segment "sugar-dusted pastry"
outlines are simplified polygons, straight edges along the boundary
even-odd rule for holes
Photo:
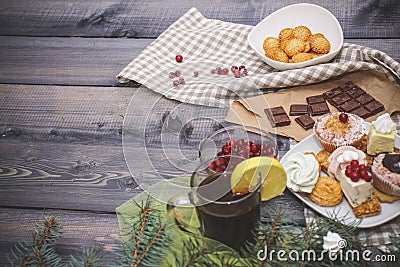
[[[361,164],[366,164],[366,157],[365,153],[360,150],[359,150],[352,146],[341,146],[331,153],[331,154],[327,160],[328,167],[327,172],[327,174],[331,177],[335,177],[339,175],[340,171],[346,168],[346,166],[350,164],[352,160],[356,160]]]
[[[396,136],[396,126],[390,117],[391,116],[387,113],[379,116],[376,120],[371,123],[370,129],[368,135],[367,149],[367,153],[371,155],[375,155],[386,152],[394,152],[394,144]]]
[[[381,211],[381,204],[376,196],[373,195],[371,199],[371,200],[368,201],[356,207],[353,207],[352,210],[355,216],[355,217],[360,219],[366,217],[378,215]]]
[[[340,171],[339,175],[336,176],[336,178],[340,183],[343,193],[348,201],[351,207],[356,207],[370,200],[372,196],[372,188],[371,177],[367,170],[366,165],[359,164],[357,160],[353,160],[350,165],[347,165],[346,169]]]
[[[339,182],[333,178],[324,176],[320,176],[314,188],[309,196],[310,200],[318,205],[323,206],[334,206],[338,204],[342,201],[343,197],[341,187]]]
[[[345,145],[353,146],[357,145],[362,139],[366,132],[366,126],[363,119],[355,114],[339,112],[332,112],[321,116],[317,119],[314,125],[314,131],[315,135],[321,144],[323,148],[329,152],[333,152],[337,148],[341,146],[347,146]]]
[[[371,169],[372,173],[373,181],[374,186],[380,191],[387,194],[398,197],[400,196],[400,153],[390,153],[388,154],[380,154],[374,158],[373,164]]]
[[[311,193],[319,177],[320,171],[320,167],[318,162],[313,154],[308,154],[297,152],[288,156],[287,160],[284,162],[283,166],[287,174],[287,187],[296,192],[300,192]]]

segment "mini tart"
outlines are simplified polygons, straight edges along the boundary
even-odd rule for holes
[[[333,206],[337,205],[342,202],[343,196],[340,184],[338,181],[333,178],[328,177],[324,176],[320,176],[312,191],[309,196],[310,200],[320,206]]]
[[[373,164],[371,169],[372,173],[373,184],[378,190],[382,192],[396,197],[400,197],[400,153],[391,153],[387,154],[380,154],[374,158]]]
[[[355,146],[361,141],[363,137],[366,133],[366,127],[363,119],[355,114],[347,113],[348,117],[347,122],[342,122],[338,119],[341,112],[334,112],[332,113],[328,113],[319,117],[316,121],[313,129],[315,135],[321,144],[323,148],[329,152],[333,152],[337,148],[341,146]]]

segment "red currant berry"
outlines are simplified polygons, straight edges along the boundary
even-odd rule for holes
[[[274,155],[275,153],[273,148],[271,147],[270,146],[267,150],[267,155]]]
[[[352,160],[350,163],[351,167],[354,168],[358,167],[359,165],[359,161],[357,160]]]
[[[224,165],[225,163],[225,162],[224,158],[219,158],[215,160],[215,163],[217,167],[220,167]]]
[[[224,145],[222,148],[222,150],[223,154],[228,155],[231,153],[231,149],[228,145]]]
[[[365,170],[359,170],[358,173],[360,177],[364,179],[369,176],[368,172]]]
[[[174,80],[173,82],[173,86],[176,87],[179,85],[179,81],[178,80]]]
[[[232,147],[236,145],[236,142],[234,140],[230,140],[228,143],[228,145]]]
[[[180,70],[176,70],[175,72],[175,76],[178,77],[181,75],[181,71]]]
[[[185,84],[185,81],[183,77],[180,77],[179,80],[180,85],[181,84]]]
[[[239,70],[245,69],[245,67],[246,66],[243,65],[239,66]]]
[[[358,166],[359,170],[366,170],[366,168],[367,170],[366,165],[362,164]]]
[[[218,74],[222,74],[222,68],[221,67],[217,67],[216,70],[217,75]]]
[[[372,179],[371,175],[366,175],[368,176],[362,178],[367,182],[370,182]]]
[[[238,67],[236,66],[232,66],[231,69],[232,73],[233,72],[236,70],[238,70]]]
[[[352,172],[350,168],[346,168],[345,173],[346,176],[350,178],[351,174],[351,172]]]
[[[360,178],[357,172],[353,171],[350,173],[350,179],[354,182],[360,181],[359,180]]]
[[[178,54],[178,56],[177,54],[175,58],[178,63],[182,62],[183,60],[183,56]]]
[[[342,113],[339,115],[339,119],[342,123],[346,123],[348,119],[348,115],[346,113]]]
[[[214,162],[215,161],[211,162],[208,164],[208,168],[214,170],[215,169],[215,165]]]
[[[222,74],[225,75],[227,75],[229,73],[229,69],[227,68],[223,68],[222,70]]]
[[[194,71],[193,75],[195,76],[193,77],[198,77],[199,74],[198,71]]]
[[[234,70],[234,72],[233,73],[235,78],[240,78],[240,71],[238,70]]]
[[[259,151],[258,147],[256,146],[258,145],[253,145],[255,144],[251,145],[250,150],[250,151],[254,153]]]
[[[170,72],[169,74],[169,78],[172,79],[176,77],[175,73],[174,72]]]

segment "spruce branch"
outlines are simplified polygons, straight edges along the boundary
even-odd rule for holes
[[[98,256],[99,247],[95,247],[95,248],[84,249],[82,253],[81,258],[78,259],[72,256],[71,255],[70,266],[73,267],[97,267],[102,266],[103,260],[103,256]]]
[[[62,233],[62,227],[59,222],[60,218],[57,216],[51,216],[48,218],[44,217],[43,223],[39,225],[37,224],[35,228],[31,242],[21,242],[16,245],[11,251],[14,259],[9,259],[12,266],[60,266],[61,259],[55,251],[53,244],[59,238]]]

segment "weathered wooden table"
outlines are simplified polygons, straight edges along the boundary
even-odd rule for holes
[[[238,23],[254,25],[270,13],[286,5],[303,1],[214,1],[200,0],[194,1],[162,0],[148,1],[108,0],[104,1],[4,0],[0,3],[0,219],[0,265],[7,265],[11,248],[18,242],[28,240],[36,222],[40,222],[43,214],[61,215],[65,233],[57,245],[57,250],[66,262],[70,255],[79,255],[83,247],[98,246],[105,258],[105,266],[117,262],[115,253],[119,248],[119,231],[115,208],[140,192],[125,162],[122,146],[123,119],[132,97],[142,92],[138,84],[119,85],[115,75],[171,24],[194,5],[205,17]],[[368,46],[385,52],[396,60],[400,61],[400,4],[395,0],[374,1],[324,1],[310,1],[328,9],[337,17],[343,28],[346,42]],[[141,108],[148,108],[145,101],[138,101],[137,121],[145,121],[148,133],[146,141],[153,152],[157,151],[159,122],[164,114],[177,105],[175,101],[159,99],[156,110],[150,117],[140,113]],[[294,208],[301,221],[302,206],[288,195],[286,204]],[[173,176],[174,170],[161,162],[157,169]],[[208,113],[223,121],[225,110],[214,110]],[[150,153],[153,162],[157,162],[157,153]],[[193,112],[197,109],[204,111],[203,107],[193,107]],[[204,134],[211,129],[203,127]]]

